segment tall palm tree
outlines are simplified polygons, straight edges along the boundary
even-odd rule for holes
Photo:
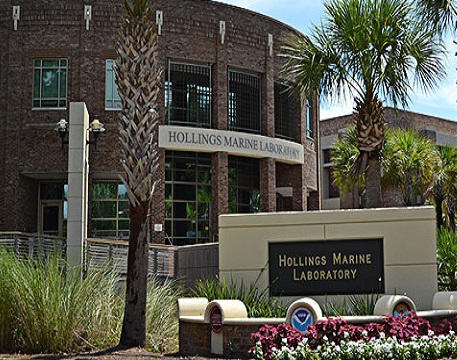
[[[284,76],[298,88],[303,96],[310,97],[319,94],[329,99],[341,99],[348,93],[355,101],[355,117],[357,140],[357,145],[360,151],[357,167],[359,173],[365,176],[366,190],[366,207],[381,207],[380,152],[385,138],[383,108],[383,101],[387,101],[394,106],[408,104],[409,95],[415,84],[426,90],[432,89],[445,74],[442,58],[444,51],[442,44],[434,35],[434,31],[423,27],[414,17],[412,5],[407,0],[330,0],[325,5],[325,15],[323,24],[314,27],[310,36],[299,35],[288,41],[284,49],[287,61],[283,69]]]
[[[383,176],[383,181],[387,184],[399,188],[401,192],[403,200],[405,206],[423,205],[425,201],[426,194],[433,182],[434,170],[439,158],[435,143],[424,136],[415,130],[396,129],[391,131],[387,137],[383,150],[383,158],[382,162]]]
[[[157,145],[154,138],[159,118],[158,109],[158,97],[160,92],[162,71],[158,61],[157,50],[157,31],[155,23],[152,19],[152,11],[147,0],[125,0],[125,18],[120,30],[117,43],[116,80],[123,107],[119,124],[120,138],[122,146],[122,163],[125,173],[121,178],[126,187],[130,203],[130,231],[126,288],[126,299],[120,346],[125,347],[144,346],[146,334],[146,300],[149,242],[151,234],[151,222],[149,218],[151,211],[151,203],[156,183],[153,176],[157,169],[158,159]]]

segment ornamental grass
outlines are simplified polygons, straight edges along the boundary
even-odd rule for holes
[[[28,353],[64,353],[102,349],[116,345],[119,339],[124,307],[124,292],[119,290],[119,275],[111,271],[88,272],[81,280],[81,269],[75,268],[67,270],[65,264],[55,256],[40,260],[20,259],[6,250],[0,250],[0,352],[7,353],[15,352]],[[149,349],[159,352],[175,351],[177,341],[177,325],[176,303],[181,291],[174,282],[160,283],[157,278],[152,278],[148,287],[147,318],[147,345]]]

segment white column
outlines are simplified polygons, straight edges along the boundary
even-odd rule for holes
[[[82,265],[83,257],[84,240],[87,236],[87,203],[89,162],[88,164],[89,148],[87,144],[89,134],[88,130],[89,124],[89,114],[84,102],[72,102],[70,104],[69,127],[68,179],[68,205],[67,240],[67,261],[70,266],[77,266]]]

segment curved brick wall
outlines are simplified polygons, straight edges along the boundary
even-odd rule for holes
[[[105,60],[115,57],[115,40],[121,17],[123,0],[96,0],[83,2],[78,0],[7,0],[0,3],[0,121],[1,149],[0,230],[36,231],[37,197],[38,178],[64,178],[67,166],[67,150],[62,151],[53,127],[60,118],[68,118],[68,111],[32,110],[33,58],[68,57],[68,101],[85,101],[91,114],[98,114],[108,129],[96,151],[92,150],[90,158],[91,179],[112,178],[120,172],[116,120],[117,112],[104,110]],[[229,66],[260,73],[262,81],[262,127],[264,135],[274,136],[274,98],[273,85],[281,66],[281,59],[277,57],[283,40],[295,32],[292,28],[273,19],[247,10],[208,0],[153,0],[154,9],[163,11],[164,23],[159,41],[160,57],[164,65],[171,59],[211,63],[213,84],[212,122],[215,129],[227,128],[227,70]],[[305,147],[305,165],[276,167],[273,160],[260,160],[262,207],[267,212],[275,209],[275,186],[294,186],[294,209],[306,209],[306,188],[318,189],[316,155],[317,141],[307,141],[305,127],[305,110],[298,125],[299,140]],[[220,153],[213,156],[213,174],[223,179],[226,168],[226,154]],[[92,4],[92,19],[89,32],[85,28],[83,14],[84,4]],[[12,5],[21,5],[21,16],[17,31],[13,31]],[[162,213],[155,221],[163,222],[164,185],[162,180],[156,199]],[[221,44],[218,25],[221,20],[226,21],[225,44]],[[213,202],[213,225],[217,223],[217,216],[224,204]],[[271,57],[268,50],[268,33],[273,35],[275,56]],[[216,195],[226,190],[227,183],[220,181],[213,187]],[[314,111],[315,130],[318,134],[318,111]],[[164,113],[164,96],[160,99],[162,114]],[[158,178],[164,179],[163,168]],[[162,152],[162,166],[165,159]],[[319,196],[315,196],[318,205]]]

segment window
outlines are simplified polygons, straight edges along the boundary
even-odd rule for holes
[[[211,181],[211,156],[207,154],[188,152],[179,152],[167,151],[165,167],[166,169],[165,209],[166,227],[166,235],[173,245],[186,245],[198,243],[206,243],[210,241],[210,223]]]
[[[298,110],[299,106],[299,100],[297,95],[290,92],[287,86],[276,81],[274,85],[275,107],[275,130],[276,136],[291,140],[296,140],[296,133],[297,119],[300,115]]]
[[[257,159],[253,159],[230,156],[229,161],[229,213],[256,213],[260,211],[259,172],[259,163]]]
[[[92,188],[91,225],[92,237],[108,238],[126,240],[129,238],[129,204],[126,187],[122,184],[111,182],[105,183],[93,183]]]
[[[306,134],[308,138],[313,139],[314,139],[314,129],[312,111],[312,106],[311,101],[307,99],[306,102],[306,125],[307,123],[306,130]]]
[[[122,108],[122,104],[119,96],[118,91],[117,85],[115,81],[115,74],[114,70],[115,62],[111,58],[106,61],[106,75],[105,98],[105,109],[110,110],[117,110]]]
[[[331,150],[326,148],[323,152],[323,164],[324,198],[331,199],[340,197],[339,189],[334,183],[334,174],[331,162]]]
[[[200,65],[174,62],[170,61],[168,69],[168,77],[165,86],[165,94],[166,120],[168,124],[174,125],[211,128],[211,67],[208,65]]]
[[[33,108],[60,108],[65,109],[67,105],[67,59],[38,59],[34,61],[34,74],[33,97]]]
[[[257,75],[233,70],[229,70],[229,82],[228,105],[228,126],[229,130],[250,132],[253,133],[260,133],[261,129],[260,100],[260,77]]]

